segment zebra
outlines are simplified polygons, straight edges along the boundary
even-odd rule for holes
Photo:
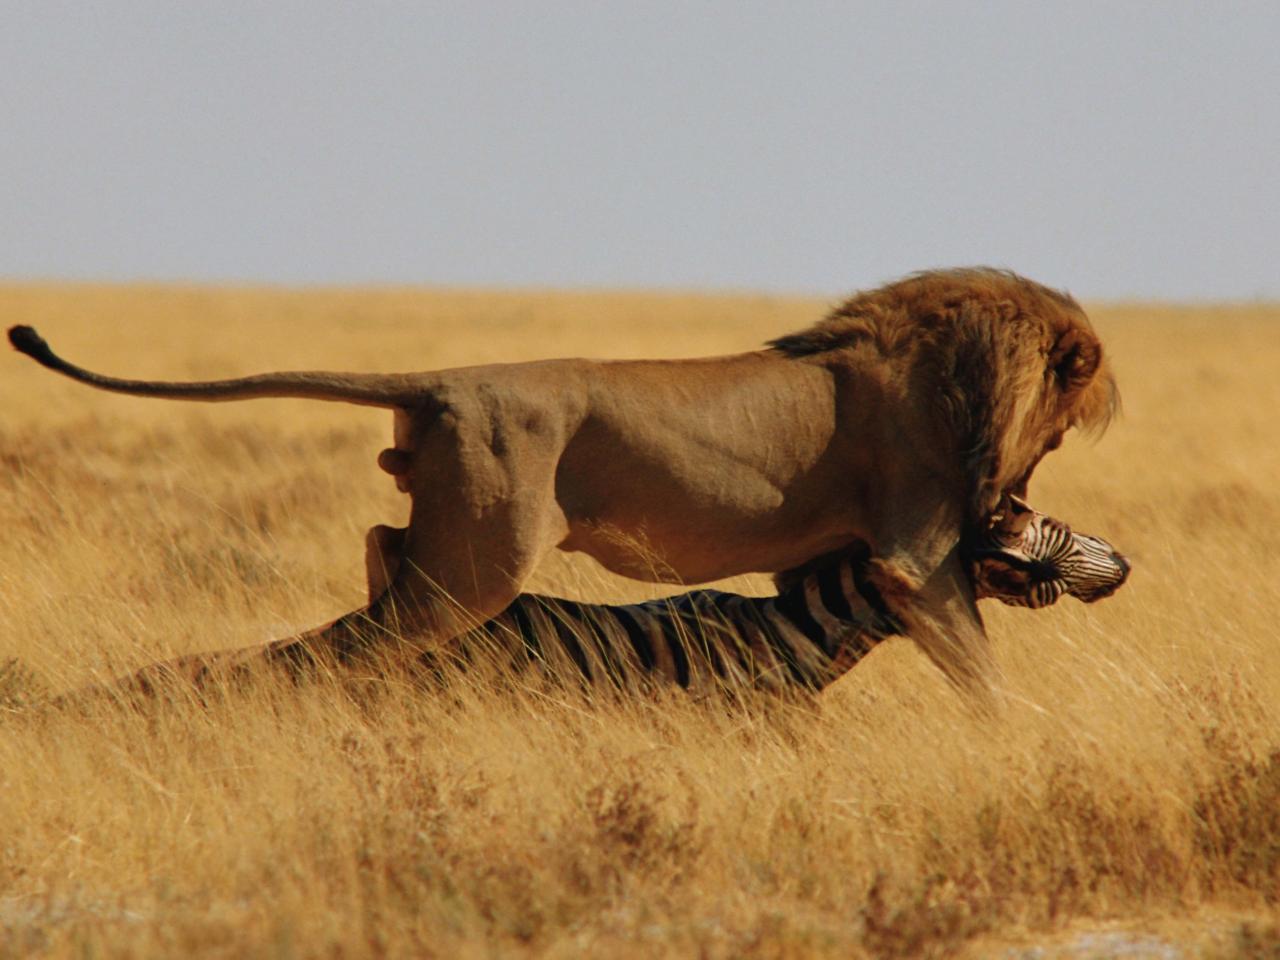
[[[554,683],[576,680],[589,689],[639,693],[667,684],[699,693],[758,689],[776,693],[820,691],[854,667],[883,640],[904,630],[867,576],[873,551],[860,540],[836,554],[816,559],[773,596],[755,597],[709,589],[628,605],[590,603],[524,593],[501,614],[439,648],[416,656],[412,669],[418,680],[436,684],[485,671],[504,682],[534,671]],[[1034,608],[1048,606],[1065,594],[1089,603],[1114,593],[1129,575],[1129,563],[1103,539],[1077,534],[1063,522],[1040,513],[1015,498],[1008,498],[983,526],[960,542],[977,598]],[[250,675],[265,651],[260,647],[191,656],[152,665],[114,682],[79,689],[50,699],[22,696],[13,702],[38,700],[45,706],[78,707],[106,698],[151,698],[185,688],[197,697]],[[386,585],[386,551],[402,531],[375,526],[366,565],[371,595]],[[318,663],[283,661],[295,679]],[[267,661],[282,664],[269,645],[265,650]]]
[[[783,587],[776,596],[755,597],[703,588],[672,597],[625,605],[590,603],[524,593],[504,612],[446,646],[421,656],[418,664],[437,681],[445,680],[451,667],[473,668],[480,663],[506,677],[537,667],[546,675],[629,692],[665,683],[692,690],[756,688],[777,692],[789,689],[818,692],[852,668],[885,639],[903,630],[867,576],[872,551],[860,541]],[[1048,606],[1067,593],[1090,603],[1114,593],[1129,575],[1129,562],[1102,539],[1074,533],[1069,526],[1010,496],[984,528],[963,544],[977,596],[1035,609]]]

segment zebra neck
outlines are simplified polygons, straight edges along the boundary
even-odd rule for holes
[[[768,608],[763,618],[768,622],[786,624],[787,641],[802,645],[818,656],[800,657],[801,662],[811,663],[815,676],[806,679],[811,682],[821,679],[815,686],[822,686],[833,681],[853,667],[881,641],[901,630],[876,590],[862,575],[866,565],[844,560],[816,571],[780,595],[762,601]]]

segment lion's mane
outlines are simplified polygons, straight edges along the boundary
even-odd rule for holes
[[[1071,296],[1007,271],[984,267],[923,272],[849,298],[810,328],[769,342],[771,348],[796,359],[839,350],[873,350],[929,411],[928,420],[938,425],[934,437],[904,437],[904,443],[950,443],[963,463],[968,489],[968,522],[976,522],[989,513],[1006,489],[1020,492],[1041,457],[1060,443],[1063,432],[1074,426],[1099,435],[1118,411],[1119,395],[1100,343],[1084,311]]]

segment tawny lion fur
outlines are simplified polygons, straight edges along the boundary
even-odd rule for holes
[[[377,588],[368,605],[314,631],[263,647],[272,662],[342,661],[408,641],[409,652],[442,643],[505,609],[545,554],[554,549],[586,552],[614,572],[641,579],[690,584],[750,572],[785,574],[858,539],[869,543],[874,557],[871,578],[909,634],[958,686],[980,692],[992,684],[993,666],[969,579],[956,551],[962,530],[989,515],[1005,491],[1021,495],[1035,466],[1072,426],[1102,430],[1116,407],[1117,391],[1090,323],[1074,299],[1014,274],[986,268],[923,273],[852,297],[810,328],[745,354],[691,360],[607,362],[573,359],[396,375],[277,373],[209,383],[166,384],[104,378],[63,361],[29,327],[10,330],[13,345],[53,369],[101,388],[138,395],[209,401],[288,396],[351,402],[394,409],[394,446],[378,459],[412,500],[408,528],[369,531],[369,570]],[[185,676],[204,677],[211,661],[192,659],[178,666]]]

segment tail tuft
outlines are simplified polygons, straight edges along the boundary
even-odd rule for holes
[[[37,360],[43,362],[54,356],[47,342],[31,326],[19,325],[10,328],[8,332],[9,341],[16,350]]]

